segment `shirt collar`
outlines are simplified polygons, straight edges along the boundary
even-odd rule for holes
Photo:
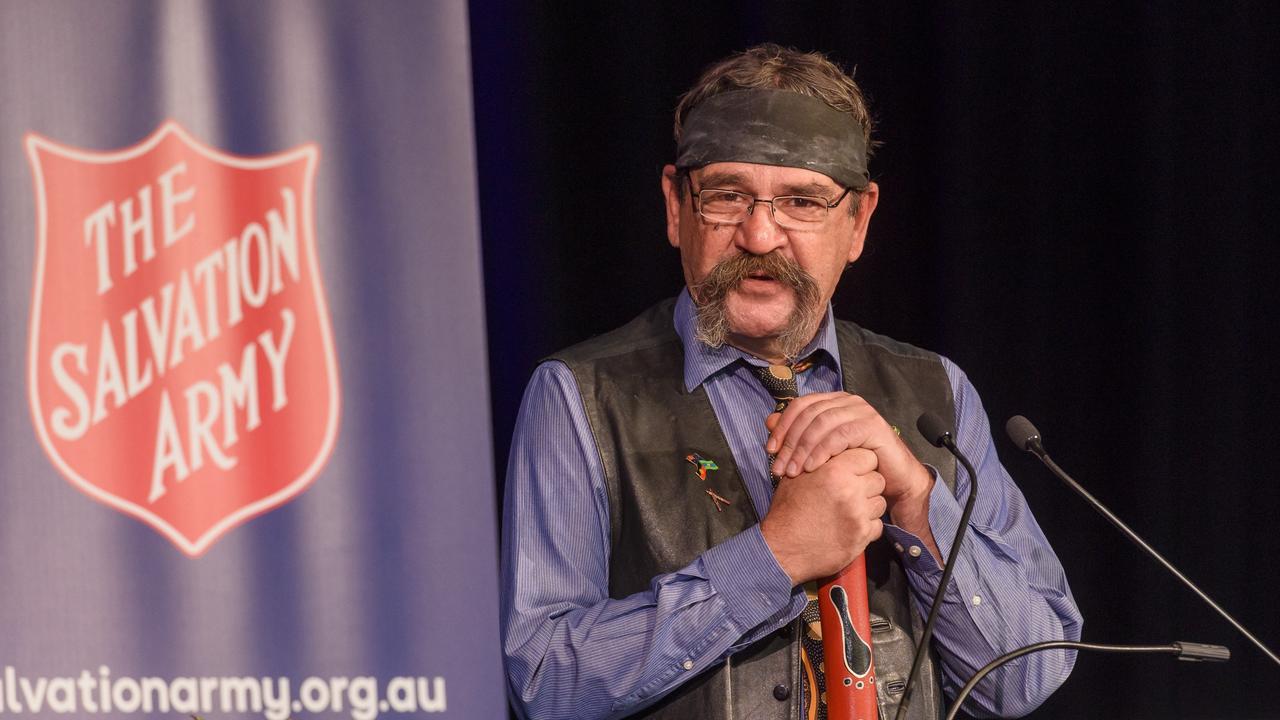
[[[684,383],[686,392],[690,392],[703,383],[711,376],[740,360],[756,366],[765,366],[766,362],[727,344],[719,348],[712,348],[695,339],[696,309],[687,287],[680,294],[676,303],[673,320],[677,333],[681,339],[684,353]],[[818,333],[799,356],[806,357],[823,350],[839,373],[840,364],[832,311],[829,303]],[[815,361],[824,360],[820,353]]]

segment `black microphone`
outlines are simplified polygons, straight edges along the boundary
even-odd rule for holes
[[[920,415],[917,421],[917,429],[924,438],[936,447],[943,448],[954,444],[950,427],[938,416],[930,411]]]
[[[972,465],[955,444],[951,427],[933,412],[924,412],[917,420],[917,429],[924,438],[936,447],[945,448],[960,461],[966,470],[970,479],[970,489],[945,566],[922,633],[895,718],[899,720],[904,717],[910,701],[910,694],[922,660],[928,651],[928,646],[941,605],[942,598],[949,583],[962,542],[975,504],[977,489],[977,476]]]
[[[1039,456],[1044,452],[1042,446],[1039,432],[1027,417],[1016,415],[1006,421],[1006,432],[1008,436],[1020,450],[1031,452]]]
[[[1280,666],[1280,658],[1259,640],[1159,553],[1140,537],[1098,500],[1087,491],[1052,460],[1044,449],[1039,432],[1027,418],[1018,415],[1009,419],[1006,425],[1006,432],[1016,446],[1037,456],[1045,466],[1134,543],[1184,584],[1272,660]]]

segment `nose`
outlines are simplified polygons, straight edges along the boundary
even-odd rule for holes
[[[772,206],[766,201],[757,200],[747,218],[739,224],[735,238],[736,245],[745,252],[755,255],[764,255],[786,244],[787,238],[785,230],[778,225],[773,215]]]

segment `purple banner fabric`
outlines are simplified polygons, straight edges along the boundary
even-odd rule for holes
[[[30,2],[0,4],[0,331],[0,716],[345,718],[406,717],[506,718],[497,628],[495,518],[465,2]]]

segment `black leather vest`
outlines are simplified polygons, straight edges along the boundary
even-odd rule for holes
[[[673,325],[673,299],[655,306],[621,328],[552,356],[572,369],[605,471],[611,523],[610,596],[620,598],[647,589],[652,577],[682,568],[703,552],[760,521],[702,386],[686,393],[683,384],[683,348]],[[903,439],[919,460],[938,468],[945,483],[954,490],[956,464],[952,455],[925,442],[914,429],[917,417],[928,409],[954,424],[954,402],[944,368],[936,355],[870,332],[839,320],[836,327],[845,390],[863,396],[890,423],[901,430]],[[798,620],[685,683],[634,717],[691,720],[800,719]],[[908,598],[906,577],[891,545],[883,537],[866,550],[876,670],[882,718],[894,716],[922,625]],[[938,718],[942,706],[934,658],[926,659],[908,715],[913,720]],[[717,511],[685,457],[694,452],[719,464],[713,491],[730,502]]]

